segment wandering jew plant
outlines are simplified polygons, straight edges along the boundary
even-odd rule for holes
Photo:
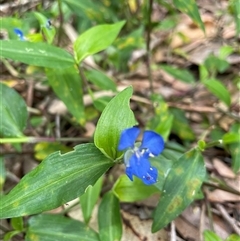
[[[133,175],[134,175],[141,179],[146,185],[150,185],[156,183],[158,175],[158,170],[154,167],[150,165],[149,157],[159,155],[163,151],[164,147],[164,141],[162,137],[158,134],[154,132],[149,130],[144,132],[142,142],[139,147],[139,143],[135,143],[139,134],[140,134],[140,129],[136,127],[132,127],[124,130],[121,134],[118,149],[120,151],[126,150],[124,157],[124,162],[126,166],[126,173],[129,178],[133,181]]]

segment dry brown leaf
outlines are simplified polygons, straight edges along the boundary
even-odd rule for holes
[[[153,234],[152,235],[151,230],[152,220],[140,220],[138,216],[133,215],[126,212],[122,211],[123,223],[123,235],[121,241],[130,241],[128,240],[135,241],[166,241],[168,240],[168,236],[167,232],[163,229]]]
[[[174,222],[175,222],[176,228],[177,230],[185,240],[190,240],[188,239],[195,240],[199,240],[199,230],[190,223],[183,218],[181,217],[177,217],[179,218],[176,218]]]
[[[208,200],[211,202],[221,202],[219,203],[228,202],[239,202],[240,200],[240,196],[235,194],[229,193],[229,192],[218,189],[215,190],[211,192],[208,191],[206,192]]]
[[[232,169],[220,160],[218,158],[214,158],[213,160],[213,164],[218,173],[222,176],[228,178],[232,178],[232,179],[236,177],[235,173],[232,170]]]

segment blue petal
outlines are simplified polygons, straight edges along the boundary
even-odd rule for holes
[[[140,129],[136,127],[131,127],[133,128],[129,128],[122,131],[118,147],[119,152],[120,151],[122,151],[128,148],[133,148],[134,146],[134,144],[140,132]]]
[[[16,35],[21,39],[19,40],[24,40],[24,36],[23,32],[19,29],[18,28],[14,28],[14,31]]]
[[[143,135],[143,139],[140,148],[144,149],[148,149],[148,151],[152,154],[156,156],[160,154],[163,151],[164,147],[164,141],[162,137],[158,134],[152,131],[145,131]]]
[[[131,181],[133,181],[133,176],[132,169],[129,165],[129,167],[126,167],[126,175],[128,176]]]
[[[157,182],[158,172],[158,170],[154,167],[150,167],[146,174],[145,175],[142,179],[143,182],[147,185],[151,185]]]
[[[134,154],[133,154],[129,161],[129,166],[126,167],[126,173],[129,178],[133,181],[133,175],[134,175],[141,179],[146,185],[150,185],[156,183],[158,175],[158,172],[156,168],[150,166],[150,163],[148,159],[141,155],[137,155],[140,153],[136,153]]]

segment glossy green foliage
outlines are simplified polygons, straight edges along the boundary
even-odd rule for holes
[[[40,165],[23,177],[19,183],[5,196],[1,197],[0,218],[5,218],[29,215],[38,213],[55,208],[83,194],[88,186],[93,184],[112,166],[112,162],[103,155],[94,145],[89,143],[76,146],[73,151],[62,155],[58,152],[52,154],[42,161]]]
[[[78,221],[60,215],[42,214],[35,216],[31,217],[28,222],[28,226],[25,239],[27,241],[51,241],[55,240],[68,241],[74,241],[78,240],[85,241],[99,241],[98,234],[90,228],[86,226],[82,223]]]
[[[122,152],[117,151],[119,139],[122,131],[127,128],[131,127],[137,124],[134,117],[133,113],[129,106],[129,102],[132,94],[132,87],[128,87],[112,99],[108,104],[102,113],[102,114],[98,121],[94,137],[94,142],[97,147],[108,157],[114,160],[118,158],[122,155]]]
[[[46,69],[46,74],[48,78],[48,81],[51,86],[56,94],[64,103],[71,114],[75,117],[77,122],[81,124],[85,124],[85,117],[83,99],[83,94],[82,81],[79,74],[78,70],[73,65],[68,68],[54,69]]]
[[[120,206],[119,201],[115,195],[111,192],[107,192],[104,196],[100,204],[98,214],[99,235],[101,241],[119,241],[121,240],[122,232],[122,226],[120,212]]]
[[[119,177],[113,188],[113,191],[120,201],[125,202],[133,202],[145,199],[156,193],[159,193],[159,191],[154,185],[150,186],[145,185],[142,181],[136,177],[135,176],[132,182],[126,175],[121,175],[123,176]]]
[[[89,186],[86,190],[84,194],[80,196],[80,198],[81,210],[82,210],[85,223],[88,224],[90,220],[93,209],[99,197],[101,191],[103,179],[102,177],[98,179],[98,181],[93,185],[95,186]]]
[[[26,64],[42,67],[52,68],[56,69],[62,68],[66,68],[71,66],[74,64],[74,60],[72,56],[66,51],[60,48],[44,43],[39,42],[37,43],[25,41],[11,40],[5,41],[1,40],[0,45],[1,57],[8,58],[13,60],[22,62]]]
[[[200,16],[198,9],[198,7],[195,0],[188,1],[174,0],[173,1],[173,3],[176,8],[182,12],[188,14],[196,24],[198,24],[203,31],[205,31],[205,28]]]
[[[185,69],[181,69],[174,67],[173,67],[169,65],[160,65],[161,69],[162,69],[175,78],[184,82],[189,83],[194,83],[196,82],[195,78],[192,74],[192,73]]]
[[[196,194],[200,188],[204,179],[205,179],[206,173],[204,162],[203,158],[201,154],[198,150],[193,149],[182,156],[172,167],[167,176],[166,180],[164,184],[163,189],[160,200],[154,212],[154,219],[152,227],[152,231],[155,232],[161,229],[167,225],[171,221],[181,213],[195,198]]]
[[[87,57],[87,56],[92,55],[101,51],[105,49],[110,45],[111,45],[119,33],[121,29],[125,23],[125,21],[123,21],[113,24],[106,24],[100,25],[93,27],[82,34],[80,35],[74,43],[74,54],[76,62],[79,63]]]
[[[18,137],[23,136],[23,131],[26,125],[28,115],[27,111],[27,107],[25,102],[21,96],[13,89],[2,83],[0,83],[0,102],[1,100],[0,109],[1,126],[0,129],[0,137]]]

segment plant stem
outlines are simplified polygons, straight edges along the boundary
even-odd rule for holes
[[[225,191],[229,192],[233,194],[240,195],[240,192],[230,187],[226,186],[222,186],[212,183],[206,181],[202,183],[204,184],[203,185],[219,189]]]
[[[0,144],[9,143],[29,143],[46,142],[67,142],[71,141],[84,142],[88,142],[92,139],[88,138],[86,138],[80,137],[79,138],[69,137],[57,138],[53,137],[21,137],[17,138],[0,138]]]
[[[153,83],[151,67],[151,52],[150,48],[151,34],[152,27],[151,24],[151,17],[153,2],[153,0],[149,0],[148,8],[147,19],[147,37],[146,42],[147,60],[146,60],[148,76],[150,84],[150,88],[152,95],[154,92]]]

